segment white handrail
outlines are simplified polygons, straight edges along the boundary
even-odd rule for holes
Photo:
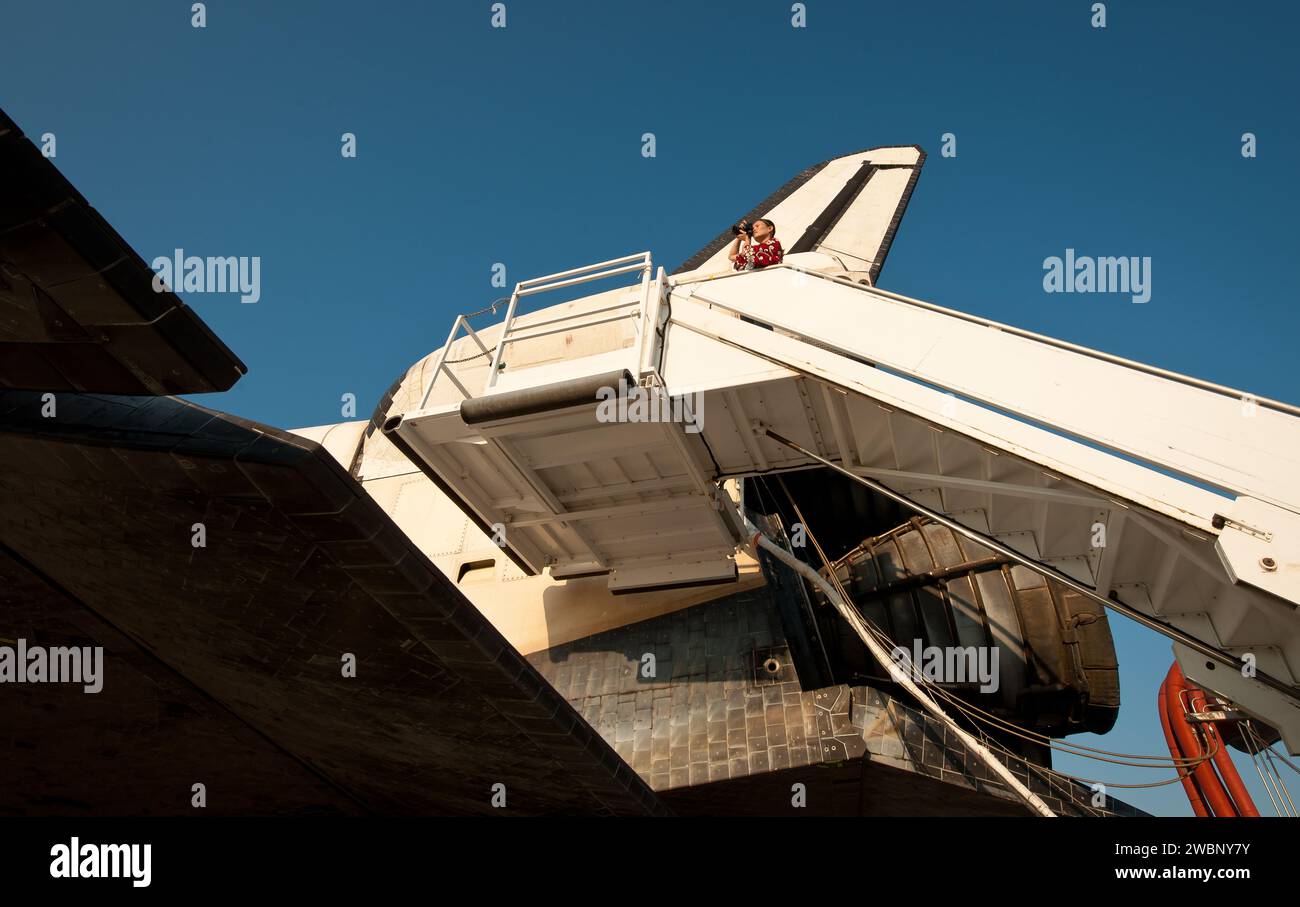
[[[530,295],[641,270],[643,274],[642,284],[644,288],[652,266],[650,252],[646,251],[541,277],[531,279],[517,283],[511,299],[500,337],[491,362],[485,393],[495,386],[499,372],[503,352],[507,343],[544,336],[555,331],[531,334],[524,337],[513,337],[518,300],[521,296]],[[613,319],[601,319],[586,325],[574,325],[575,328],[604,323]],[[645,308],[645,294],[643,289],[641,307]]]
[[[1300,406],[1252,394],[1245,391],[1101,351],[990,319],[935,304],[870,285],[863,285],[841,275],[822,272],[791,263],[783,262],[765,267],[763,271],[788,270],[836,283],[903,304],[935,312],[968,322],[977,324],[1047,345],[1224,396],[1253,400],[1257,406],[1300,417]],[[720,271],[715,273],[685,278],[669,278],[672,287],[723,279],[744,277],[757,271]]]
[[[534,284],[571,276],[591,271],[639,260],[643,260],[648,264],[650,255],[649,251],[641,253],[636,253],[615,259],[540,277],[528,279],[517,284],[517,288],[530,286]]]
[[[598,325],[628,317],[635,318],[638,327],[644,322],[651,307],[651,287],[655,288],[652,320],[658,320],[659,298],[663,291],[663,268],[651,283],[653,265],[650,251],[645,251],[598,263],[518,282],[511,295],[499,339],[491,352],[463,314],[458,316],[438,357],[420,405],[421,410],[426,407],[439,377],[445,373],[467,400],[473,396],[448,366],[448,357],[462,327],[482,352],[490,357],[489,373],[484,393],[494,387],[501,368],[504,348],[507,344],[565,331]],[[618,303],[592,310],[564,315],[516,328],[518,302],[521,297],[638,271],[641,275],[639,308],[620,316],[598,319],[550,331],[536,331],[540,327],[629,307],[631,303]],[[653,345],[657,326],[651,321],[649,334],[642,329],[642,350],[648,344]],[[649,359],[649,353],[643,352],[640,359],[643,363]],[[519,330],[531,332],[519,337]]]
[[[648,270],[648,264],[639,262],[571,278],[547,284],[540,284],[523,289],[516,289],[516,293],[520,296],[526,296],[614,276],[639,271]]]

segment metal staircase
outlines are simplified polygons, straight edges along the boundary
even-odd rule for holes
[[[720,487],[727,478],[807,468],[825,462],[885,486],[1144,616],[1221,654],[1217,661],[1179,643],[1174,647],[1189,677],[1252,710],[1282,732],[1293,752],[1300,748],[1300,706],[1294,686],[1300,665],[1300,409],[892,294],[840,277],[826,255],[810,251],[760,271],[650,279],[650,258],[634,256],[527,282],[516,288],[516,298],[614,267],[642,271],[642,284],[520,317],[512,309],[497,333],[451,340],[434,370],[423,408],[389,419],[388,435],[483,524],[503,528],[502,545],[527,568],[563,575],[607,571],[616,590],[727,579],[729,557],[741,540],[734,505]],[[696,433],[674,422],[600,420],[593,396],[621,375],[654,397],[692,397],[701,416]],[[439,385],[446,357],[490,348],[497,364],[507,343],[514,347],[504,374],[479,358],[479,373]],[[1271,686],[1225,662],[1238,657],[1273,679]],[[527,352],[519,338],[558,344]],[[470,377],[483,383],[482,397],[469,399]]]

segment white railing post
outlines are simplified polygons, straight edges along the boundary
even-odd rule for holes
[[[517,283],[516,287],[511,297],[501,335],[491,361],[489,374],[485,392],[495,386],[498,371],[504,348],[511,330],[522,284]]]
[[[463,313],[457,317],[439,356],[428,386],[424,393],[419,409],[426,409],[427,403],[439,375],[444,367],[446,359],[460,327],[465,320]]]
[[[653,283],[646,286],[642,325],[639,370],[642,376],[651,371],[657,371],[656,357],[658,321],[662,303],[663,289],[663,268],[660,266]]]

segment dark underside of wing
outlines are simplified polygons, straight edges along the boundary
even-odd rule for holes
[[[209,812],[491,813],[494,784],[504,785],[508,813],[654,814],[665,809],[652,791],[442,575],[345,471],[316,443],[171,398],[59,394],[53,418],[36,392],[2,391],[0,400],[0,645],[104,646],[103,692],[90,694],[67,684],[16,684],[0,691],[0,717],[9,738],[0,784],[4,812],[188,813],[195,782],[208,784]],[[343,669],[355,658],[355,677]]]
[[[153,290],[154,272],[2,111],[0,111],[0,387],[10,388],[126,394],[198,393],[227,390],[247,371],[244,365],[174,293]]]

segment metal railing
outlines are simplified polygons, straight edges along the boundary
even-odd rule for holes
[[[785,270],[832,282],[910,306],[934,312],[1001,331],[1016,336],[1119,366],[1224,396],[1253,401],[1257,406],[1300,417],[1300,406],[1270,398],[1258,396],[1233,388],[1097,350],[986,318],[910,297],[872,285],[865,285],[840,275],[816,270],[794,263],[784,261],[756,271],[721,271],[703,275],[669,279],[669,289],[690,284],[701,284],[720,279],[742,278],[747,275]]]
[[[504,350],[510,344],[630,318],[634,318],[634,329],[641,336],[642,350],[637,363],[644,368],[647,362],[654,362],[653,350],[660,346],[661,329],[658,323],[664,280],[662,267],[653,281],[651,253],[646,251],[517,283],[509,301],[500,336],[494,349],[490,350],[469,323],[466,314],[458,316],[439,355],[420,407],[425,408],[440,376],[445,374],[467,400],[474,396],[449,367],[448,355],[463,328],[484,356],[490,356],[489,374],[483,393],[489,392],[495,385],[502,366]],[[515,324],[520,298],[575,285],[635,272],[641,273],[641,291],[635,304],[626,301],[557,316],[521,326]]]

